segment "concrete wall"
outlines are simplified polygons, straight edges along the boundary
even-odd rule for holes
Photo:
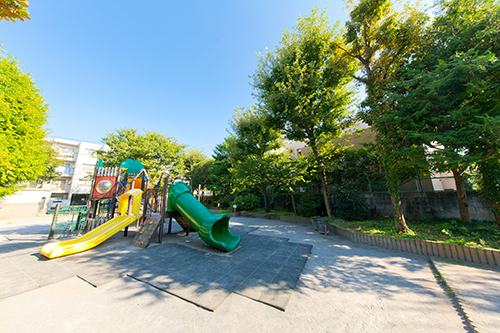
[[[51,194],[50,191],[48,191],[37,189],[24,189],[12,195],[0,200],[0,218],[27,217],[44,214],[47,208]]]
[[[419,219],[424,216],[428,218],[460,218],[456,192],[452,191],[445,191],[441,192],[405,193],[401,193],[401,200],[405,216],[414,219]],[[390,197],[388,193],[362,193],[357,195],[368,207],[372,215],[392,216],[392,207]],[[489,220],[494,221],[494,217],[492,213],[490,204],[476,192],[467,192],[471,217],[474,220]]]

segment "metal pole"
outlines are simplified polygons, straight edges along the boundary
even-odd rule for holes
[[[60,208],[60,204],[58,203],[56,206],[54,214],[52,221],[51,226],[48,237],[48,239],[52,239],[54,237],[55,229],[59,212]]]
[[[163,236],[164,229],[165,217],[167,208],[168,184],[169,177],[167,174],[165,178],[163,193],[162,194],[162,199],[160,207],[161,211],[160,221],[160,225],[158,239],[158,241],[161,245]],[[168,232],[170,233],[171,223],[171,217],[170,219],[169,230]]]

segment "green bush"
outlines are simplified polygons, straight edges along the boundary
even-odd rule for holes
[[[311,189],[308,189],[302,196],[300,200],[299,208],[298,208],[300,216],[306,216],[308,217],[313,216],[324,215],[325,213],[324,199],[320,193],[318,193]]]
[[[220,204],[220,208],[231,208],[232,204],[233,200],[234,202],[234,197],[230,196],[219,197],[215,202],[215,204]]]
[[[335,195],[334,214],[338,217],[348,220],[353,220],[360,221],[368,218],[368,210],[366,206],[356,197],[354,193],[347,191],[336,191]]]
[[[254,194],[249,193],[243,196],[238,196],[233,200],[232,205],[236,204],[237,206],[237,210],[241,211],[242,210],[250,211],[259,207],[260,205],[260,197]]]

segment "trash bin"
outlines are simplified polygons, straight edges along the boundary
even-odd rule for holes
[[[311,217],[311,220],[313,228],[319,232],[321,234],[327,235],[329,232],[327,225],[328,227],[328,217],[324,217],[314,216],[316,217]]]

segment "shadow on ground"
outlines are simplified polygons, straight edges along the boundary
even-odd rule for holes
[[[133,235],[124,239],[120,233],[94,249],[86,252],[47,261],[37,251],[48,241],[44,239],[16,240],[0,242],[0,264],[7,269],[0,276],[0,283],[5,286],[0,293],[0,299],[76,276],[96,287],[123,276],[127,276],[178,297],[208,310],[213,311],[233,292],[269,305],[284,311],[296,286],[313,246],[289,242],[284,238],[254,235],[250,233],[256,228],[234,227],[232,232],[243,237],[240,246],[234,251],[227,253],[212,248],[204,243],[194,234],[186,238],[182,233],[166,235],[163,244],[153,244],[147,249],[139,249],[128,246]]]

